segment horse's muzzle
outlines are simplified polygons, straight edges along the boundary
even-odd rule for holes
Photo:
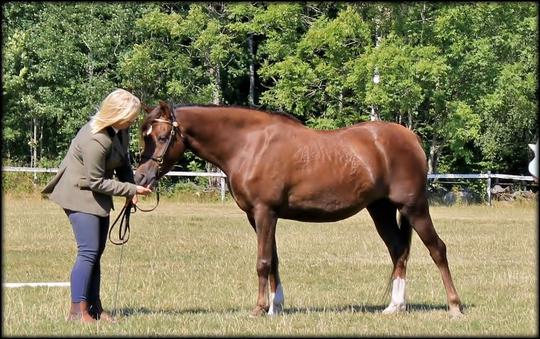
[[[153,189],[157,181],[155,175],[148,176],[143,173],[137,172],[136,171],[134,178],[135,184],[142,186],[146,186],[145,187],[150,185],[150,188]]]

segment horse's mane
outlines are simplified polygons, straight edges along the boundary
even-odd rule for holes
[[[174,104],[173,107],[174,109],[178,108],[187,107],[206,107],[225,108],[240,109],[251,110],[267,114],[280,116],[285,118],[292,122],[297,123],[303,125],[303,122],[294,116],[285,112],[279,111],[274,111],[264,110],[259,108],[253,107],[248,107],[237,105],[227,105],[205,104]],[[140,128],[141,134],[148,129],[151,122],[157,118],[160,112],[158,109],[157,111],[153,111],[147,114],[142,123]]]
[[[250,110],[261,112],[266,114],[275,115],[281,116],[292,121],[303,125],[302,121],[296,117],[288,113],[280,111],[272,111],[266,110],[256,107],[249,107],[237,105],[226,105],[206,104],[191,104],[187,105],[175,105],[175,107],[186,107],[193,106],[204,107],[227,108],[232,108]]]

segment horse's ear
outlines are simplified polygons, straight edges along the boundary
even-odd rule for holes
[[[141,101],[141,106],[144,111],[148,114],[153,110],[153,108],[146,105],[146,103],[142,102]]]
[[[168,105],[165,101],[161,100],[159,101],[159,105],[161,109],[161,111],[167,111],[168,109]]]
[[[171,111],[170,113],[170,108],[168,103],[160,99],[159,104],[162,117],[164,115],[166,116],[172,113]]]

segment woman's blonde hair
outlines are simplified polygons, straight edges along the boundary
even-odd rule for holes
[[[135,96],[129,92],[123,89],[117,89],[112,92],[103,100],[97,113],[91,118],[91,132],[95,134],[104,128],[119,123],[133,121],[140,110],[141,106],[140,100]]]

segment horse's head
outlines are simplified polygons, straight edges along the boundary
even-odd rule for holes
[[[161,100],[159,105],[153,108],[144,107],[145,111],[148,113],[141,127],[141,132],[144,148],[141,155],[141,160],[135,174],[135,183],[144,186],[151,185],[151,187],[155,185],[157,180],[171,169],[176,162],[180,159],[186,148],[184,142],[179,124],[171,106]]]

